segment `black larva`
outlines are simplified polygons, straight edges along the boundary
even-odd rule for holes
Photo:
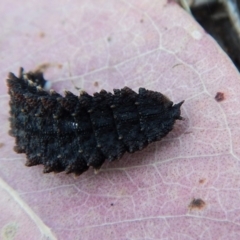
[[[122,90],[114,89],[114,94],[102,90],[92,96],[83,91],[79,97],[67,91],[64,97],[54,91],[46,91],[43,88],[46,83],[41,72],[24,74],[22,68],[18,78],[13,73],[9,73],[7,84],[9,88],[10,102],[10,121],[11,129],[8,133],[16,138],[16,145],[13,149],[18,153],[26,153],[27,157],[26,165],[29,166],[43,164],[45,174],[52,171],[57,172],[75,173],[79,175],[85,171],[91,166],[98,170],[107,158],[110,161],[121,158],[126,151],[132,153],[142,149],[152,142],[160,140],[172,130],[176,119],[182,120],[180,109],[183,101],[175,105],[161,93],[147,90],[143,88],[139,88],[138,94],[129,88],[125,87]]]

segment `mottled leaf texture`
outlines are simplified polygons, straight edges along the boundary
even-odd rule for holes
[[[1,16],[0,27],[1,31],[0,46],[0,132],[0,239],[7,240],[147,240],[240,240],[240,233],[240,81],[239,73],[226,55],[212,38],[199,26],[195,20],[172,0],[105,0],[101,1],[91,0],[35,0],[1,0],[0,9]],[[69,111],[83,111],[75,108],[79,101],[79,91],[84,89],[90,95],[103,89],[117,96],[119,93],[112,91],[127,86],[138,94],[139,87],[162,92],[175,103],[185,100],[181,110],[184,121],[176,121],[173,130],[161,140],[150,144],[144,149],[133,154],[127,153],[119,160],[110,162],[106,161],[96,176],[92,167],[77,179],[73,174],[57,173],[42,174],[43,166],[25,167],[26,153],[18,154],[13,150],[15,139],[7,134],[10,128],[9,113],[9,96],[5,78],[9,72],[17,73],[21,65],[27,71],[43,70],[45,79],[52,83],[51,102],[44,94],[41,99],[28,97],[26,104],[37,109],[36,116],[47,115],[47,107],[62,106]],[[61,116],[61,109],[56,109],[52,114]],[[43,158],[37,155],[32,163],[39,162]],[[70,172],[76,167],[72,164],[66,171]],[[73,125],[69,124],[65,129],[72,130]],[[128,98],[130,113],[133,106]],[[22,96],[17,93],[16,97],[21,101]],[[86,123],[91,120],[84,114]],[[46,130],[52,133],[56,130],[51,128]],[[127,134],[132,128],[126,129],[122,127]],[[48,129],[51,123],[43,123]],[[69,91],[63,98],[65,89]],[[38,149],[45,147],[39,143]],[[139,135],[137,140],[144,139]]]
[[[18,78],[13,73],[9,73],[7,84],[9,88],[8,92],[10,96],[10,120],[11,130],[9,131],[10,135],[16,138],[16,145],[13,149],[18,153],[26,153],[27,157],[26,165],[31,166],[42,164],[44,165],[44,173],[65,171],[79,175],[87,170],[91,166],[98,170],[107,158],[110,161],[121,158],[126,151],[132,153],[142,149],[152,142],[161,140],[165,136],[172,130],[176,120],[182,120],[180,109],[183,101],[175,105],[161,93],[140,88],[138,94],[126,86],[122,89],[114,89],[114,94],[103,90],[97,93],[92,96],[83,91],[79,97],[66,90],[64,98],[54,91],[47,92],[43,89],[47,83],[42,74],[38,72],[32,72],[24,74],[22,67]]]

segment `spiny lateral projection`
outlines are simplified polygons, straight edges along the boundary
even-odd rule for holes
[[[104,90],[90,95],[83,91],[79,97],[66,90],[64,97],[52,90],[48,91],[43,89],[47,82],[43,77],[42,72],[33,72],[25,73],[21,67],[19,77],[16,77],[13,73],[9,73],[7,84],[9,89],[8,92],[10,96],[10,123],[11,129],[8,133],[15,138],[16,145],[13,149],[18,153],[25,153],[27,157],[26,167],[40,164],[44,164],[44,173],[65,171],[67,173],[73,173],[79,175],[86,171],[91,166],[95,169],[99,169],[106,159],[112,161],[121,158],[126,151],[132,153],[136,151],[141,150],[150,143],[160,140],[171,131],[176,120],[182,120],[180,109],[183,101],[175,105],[161,93],[140,88],[138,94],[129,88],[115,89],[113,94]]]

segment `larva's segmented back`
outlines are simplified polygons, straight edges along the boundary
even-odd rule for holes
[[[67,91],[64,97],[54,91],[47,91],[43,89],[46,83],[42,73],[38,72],[24,74],[22,68],[18,78],[10,72],[7,82],[9,88],[10,102],[10,117],[11,129],[9,133],[16,139],[16,145],[13,149],[18,153],[26,153],[27,157],[26,165],[29,166],[44,164],[44,173],[66,171],[66,173],[74,173],[79,175],[87,170],[91,166],[96,169],[99,169],[106,159],[110,161],[121,158],[126,151],[132,153],[142,149],[152,142],[160,140],[172,130],[175,120],[182,120],[180,109],[183,101],[175,105],[161,93],[139,88],[139,94],[127,87],[120,89],[115,89],[113,94],[104,90],[96,93],[92,96],[83,91],[79,97]]]

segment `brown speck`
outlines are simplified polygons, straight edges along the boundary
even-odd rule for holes
[[[41,72],[41,73],[45,72],[48,68],[52,67],[56,67],[60,69],[62,69],[63,65],[62,64],[52,63],[43,63],[39,65],[31,72],[37,73],[35,72]]]
[[[206,179],[204,178],[200,179],[199,180],[199,184],[201,184],[205,183]]]
[[[113,39],[110,37],[108,37],[107,40],[109,42]]]
[[[97,88],[99,84],[96,80],[94,83],[95,88],[96,86]]]
[[[47,68],[48,68],[52,65],[49,63],[44,63],[42,64],[41,64],[38,66],[37,67],[33,72],[43,72],[47,70]]]
[[[4,145],[4,143],[0,143],[0,147],[1,149]]]
[[[45,33],[44,32],[40,32],[39,35],[40,38],[44,38],[45,37]]]
[[[184,132],[184,134],[189,134],[193,132],[191,131],[188,131]]]
[[[193,198],[193,199],[189,205],[189,209],[192,210],[192,209],[196,209],[200,210],[204,208],[206,204],[203,200],[199,198],[197,199]]]
[[[224,95],[225,94],[221,92],[217,92],[215,98],[216,101],[219,102],[223,101],[225,99]]]
[[[113,202],[112,204],[111,202],[111,206],[114,206]]]
[[[144,21],[145,20],[141,19],[140,22],[143,23]]]

